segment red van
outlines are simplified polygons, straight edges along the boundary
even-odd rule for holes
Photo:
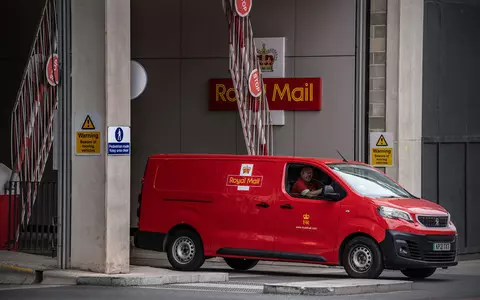
[[[177,270],[197,270],[207,258],[222,257],[232,269],[247,270],[255,266],[259,260],[298,262],[343,266],[350,276],[356,278],[376,278],[386,269],[400,270],[405,275],[412,278],[424,278],[433,274],[436,269],[457,265],[457,232],[448,212],[438,204],[414,196],[377,169],[362,163],[344,160],[272,156],[217,155],[152,155],[147,162],[137,212],[139,220],[135,241],[136,247],[166,252],[171,265]]]

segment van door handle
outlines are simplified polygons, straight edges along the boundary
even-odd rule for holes
[[[269,206],[269,204],[265,202],[262,202],[257,204],[255,205],[259,207],[268,208]]]
[[[287,204],[279,206],[283,209],[293,209],[293,205],[292,207],[290,204]]]

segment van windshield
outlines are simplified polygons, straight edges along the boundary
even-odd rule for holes
[[[329,167],[347,183],[350,187],[363,196],[374,198],[416,198],[385,175],[374,168],[358,164],[338,163],[333,164],[328,164]]]

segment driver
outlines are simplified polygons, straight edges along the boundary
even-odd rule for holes
[[[309,167],[304,167],[301,171],[300,178],[296,182],[292,188],[292,192],[295,193],[300,194],[305,197],[312,198],[321,195],[323,188],[319,186],[316,182],[312,182],[313,168]]]

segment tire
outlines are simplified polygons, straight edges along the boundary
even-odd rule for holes
[[[248,270],[254,267],[258,264],[258,260],[248,259],[247,259],[226,258],[224,258],[224,259],[228,266],[235,270],[244,271]]]
[[[423,279],[429,277],[435,273],[436,269],[437,268],[423,268],[419,269],[409,269],[401,270],[402,274],[403,274],[408,277],[414,279]]]
[[[383,271],[384,267],[382,254],[377,243],[370,238],[361,236],[354,238],[347,243],[342,254],[342,259],[344,267],[349,276],[353,278],[372,279],[378,278]]]
[[[191,230],[179,230],[174,232],[168,237],[167,246],[167,257],[172,267],[177,270],[184,271],[193,271],[199,269],[203,264],[205,260],[202,242],[198,234]]]
[[[134,233],[134,245],[136,248],[140,248],[139,245],[138,231]]]

